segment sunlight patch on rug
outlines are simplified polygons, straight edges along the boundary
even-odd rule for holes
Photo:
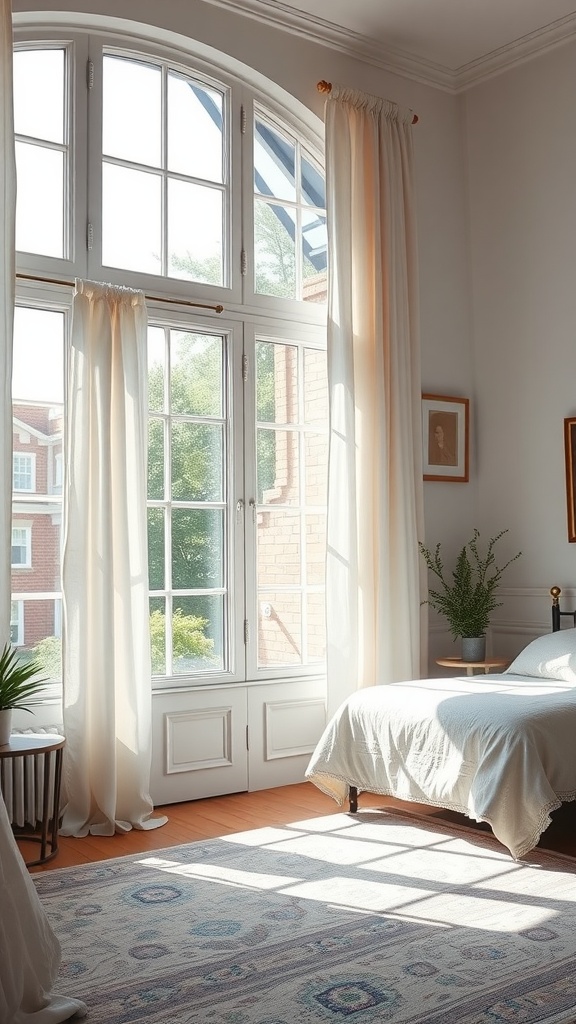
[[[89,1007],[89,1024],[422,1024],[570,1024],[576,1016],[576,863],[535,850],[521,863],[515,862],[491,836],[373,809],[353,817],[344,813],[70,869],[62,869],[32,876],[64,952],[58,991],[81,998]]]

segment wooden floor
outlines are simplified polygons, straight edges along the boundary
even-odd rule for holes
[[[158,807],[155,813],[168,815],[168,822],[161,827],[145,831],[135,830],[110,837],[90,836],[83,838],[60,837],[58,854],[47,864],[30,869],[32,873],[66,867],[208,839],[266,826],[286,824],[310,818],[337,813],[341,809],[310,782],[250,793],[242,793]],[[542,837],[540,846],[576,857],[576,805],[567,804],[554,814],[552,823]],[[382,807],[402,809],[437,817],[473,827],[473,823],[459,815],[415,804],[408,804],[386,797],[364,793],[360,795],[359,808]],[[20,840],[19,844],[25,859],[37,857],[37,845]]]

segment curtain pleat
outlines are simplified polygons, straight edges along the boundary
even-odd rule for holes
[[[147,425],[147,316],[143,292],[78,281],[74,298],[65,436],[66,464],[63,518],[64,701],[63,712],[65,738],[64,771],[67,799],[61,831],[63,835],[110,834],[135,828],[146,829],[165,824],[166,817],[152,817],[153,806],[149,794],[151,755],[151,694],[146,507]]]
[[[421,436],[421,398],[416,237],[411,127],[412,113],[390,102],[334,86],[326,105],[326,170],[329,282],[328,309],[328,366],[330,413],[327,578],[328,700],[330,713],[357,687],[420,677],[425,645],[420,598],[423,577],[417,542],[423,535],[423,502]]]

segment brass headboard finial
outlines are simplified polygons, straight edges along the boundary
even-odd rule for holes
[[[553,605],[558,605],[559,599],[561,592],[561,588],[557,586],[553,586],[555,587],[550,588],[550,594],[553,600]]]

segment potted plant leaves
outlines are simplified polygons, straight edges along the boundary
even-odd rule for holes
[[[522,552],[517,553],[500,566],[496,563],[494,548],[507,530],[502,531],[490,539],[484,555],[480,553],[478,545],[480,534],[475,528],[472,537],[460,550],[452,574],[446,572],[441,554],[441,544],[437,544],[434,550],[429,549],[419,542],[419,548],[431,573],[436,577],[434,589],[429,589],[427,603],[447,619],[454,640],[461,639],[462,643],[461,655],[464,661],[477,662],[484,660],[486,635],[492,611],[503,603],[496,598],[496,591],[508,566],[521,556]]]
[[[6,643],[0,655],[0,745],[8,743],[11,731],[12,711],[16,709],[31,711],[30,706],[40,702],[40,692],[44,687],[47,677],[40,677],[41,666],[36,660],[26,661],[10,643]]]

